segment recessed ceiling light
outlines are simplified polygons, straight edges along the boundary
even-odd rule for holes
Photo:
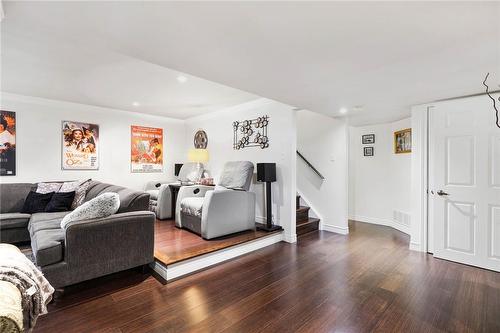
[[[133,102],[132,105],[136,107],[140,106],[140,103],[138,102]]]
[[[346,114],[348,110],[346,109],[348,108],[342,108],[338,111],[342,114]]]
[[[183,76],[184,75],[179,75],[177,78],[177,80],[181,83],[183,83],[187,81],[187,77]]]

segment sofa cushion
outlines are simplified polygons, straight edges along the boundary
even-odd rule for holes
[[[91,181],[89,187],[86,197],[85,201],[89,201],[94,198],[103,193],[110,192],[118,193],[120,200],[120,207],[117,213],[122,213],[134,211],[147,211],[149,208],[149,201],[150,197],[149,193],[143,191],[139,191],[115,185],[103,183],[96,181]]]
[[[30,220],[30,224],[36,223],[40,221],[44,221],[57,219],[61,219],[65,216],[71,212],[69,211],[65,212],[45,212],[32,214]]]
[[[50,201],[47,205],[45,209],[45,212],[63,212],[70,211],[74,200],[75,193],[74,191],[72,192],[62,192],[54,193]]]
[[[230,189],[242,189],[248,191],[250,187],[251,182],[253,175],[254,166],[252,162],[248,161],[232,161],[230,162],[226,162],[218,185],[223,186]]]
[[[204,197],[186,197],[188,198],[184,198],[181,202],[181,212],[189,215],[194,216],[201,218],[202,214],[202,210],[204,199]]]
[[[27,227],[29,221],[31,216],[30,214],[18,213],[4,213],[0,214],[0,229],[4,229],[21,228]]]
[[[65,231],[59,228],[57,229],[53,229],[41,230],[35,233],[31,238],[31,245],[36,264],[41,267],[62,261],[64,257],[64,245]]]
[[[102,194],[95,198],[83,204],[73,211],[64,217],[61,222],[61,228],[66,228],[69,223],[76,221],[80,221],[89,220],[97,218],[101,218],[109,216],[115,214],[118,210],[120,206],[120,201],[118,193],[108,192]]]
[[[41,194],[47,193],[60,191],[59,190],[63,184],[59,182],[52,182],[50,183],[38,183],[36,191],[38,193],[43,193]]]
[[[91,179],[84,180],[68,182],[64,182],[58,192],[75,192],[74,199],[71,206],[71,209],[75,209],[83,203],[86,197],[87,191],[91,183]]]
[[[36,189],[36,185],[29,183],[8,183],[6,184],[0,184],[0,213],[17,213],[21,211],[25,200],[27,196],[30,191]]]
[[[61,229],[60,225],[62,218],[61,218],[56,219],[43,221],[40,221],[36,223],[32,224],[29,225],[29,228],[30,236],[34,235],[37,232],[41,230],[56,229]]]
[[[34,214],[32,213],[44,212],[47,205],[50,201],[54,193],[55,192],[45,193],[38,193],[34,191],[30,191],[24,203],[21,213]]]

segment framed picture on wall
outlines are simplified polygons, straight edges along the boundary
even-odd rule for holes
[[[370,146],[371,147],[365,147],[363,148],[364,156],[374,156],[374,147]]]
[[[136,173],[146,173],[163,172],[163,128],[156,128],[140,126],[131,126],[131,172]]]
[[[407,153],[411,153],[412,149],[411,132],[411,128],[406,128],[408,129],[401,130],[394,133],[394,149],[396,154]]]
[[[375,134],[365,134],[367,135],[362,135],[362,144],[374,144],[375,142]]]
[[[0,110],[0,176],[12,176],[16,175],[16,116],[15,112],[9,111]]]
[[[99,125],[72,121],[62,121],[62,170],[99,170]]]

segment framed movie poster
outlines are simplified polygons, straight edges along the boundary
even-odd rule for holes
[[[62,170],[98,170],[99,166],[99,125],[93,124],[70,121],[62,121]]]
[[[131,172],[145,173],[152,172],[163,172],[163,129],[139,126],[131,126]]]
[[[12,176],[16,175],[16,116],[15,112],[9,111],[0,110],[0,176]]]

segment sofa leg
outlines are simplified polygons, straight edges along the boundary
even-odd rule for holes
[[[140,270],[142,274],[148,274],[150,271],[149,265],[147,264],[140,266]]]
[[[59,299],[63,297],[65,292],[65,288],[56,288],[53,294],[53,300],[55,300]]]

